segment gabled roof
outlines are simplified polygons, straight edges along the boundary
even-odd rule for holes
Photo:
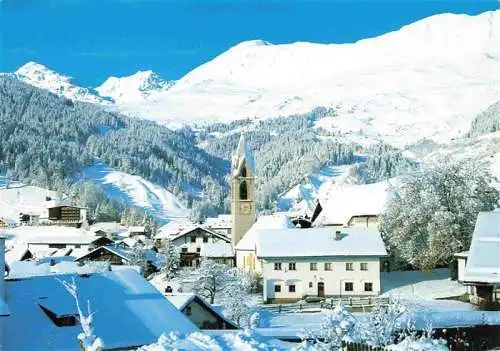
[[[196,302],[209,311],[236,329],[239,329],[237,325],[227,319],[214,308],[202,297],[192,293],[187,293],[183,294],[167,294],[165,295],[168,300],[180,311],[181,311],[191,303]]]
[[[27,241],[28,244],[82,244],[87,245],[92,243],[98,240],[106,240],[111,241],[102,236],[80,235],[76,236],[66,235],[48,235],[46,236],[36,236],[29,239]]]
[[[375,229],[359,228],[341,228],[341,239],[336,241],[335,236],[336,229],[327,227],[322,228],[296,229],[258,230],[256,240],[256,255],[260,258],[297,257],[318,257],[351,256],[371,256],[382,257],[387,255],[384,243],[379,232]]]
[[[183,231],[176,235],[171,238],[171,240],[176,240],[191,233],[192,232],[197,229],[199,229],[226,242],[231,242],[231,239],[219,233],[215,232],[211,230],[198,225],[197,226],[193,226],[189,228],[184,229]]]
[[[476,223],[468,256],[467,262],[463,279],[464,282],[470,282],[496,284],[500,283],[500,211],[495,211],[491,212],[483,212],[479,213]]]
[[[390,200],[395,196],[395,192],[392,187],[392,183],[398,183],[394,178],[391,182],[387,181],[371,184],[348,184],[336,185],[328,191],[328,196],[324,199],[320,199],[322,209],[315,220],[315,224],[319,226],[330,225],[346,225],[353,216],[363,216],[368,215],[377,216],[382,214]]]
[[[128,232],[145,232],[145,226],[132,226],[128,228]]]
[[[120,257],[126,261],[126,262],[130,262],[133,251],[132,249],[126,249],[122,248],[112,245],[102,246],[95,249],[76,258],[75,261],[81,261],[90,256],[95,252],[99,250],[105,250],[115,255]],[[147,260],[154,266],[158,267],[162,264],[164,260],[164,256],[161,254],[159,254],[152,250],[147,250],[145,255]]]
[[[183,333],[192,333],[198,328],[183,314],[179,311],[139,274],[130,268],[117,271],[91,274],[83,276],[76,276],[76,281],[79,299],[86,312],[86,301],[90,302],[91,309],[94,313],[93,324],[95,335],[102,339],[106,350],[111,349],[135,347],[156,342],[161,334],[176,331]],[[7,317],[0,317],[0,325],[3,331],[3,351],[46,351],[51,350],[80,351],[77,337],[81,330],[81,325],[57,327],[40,308],[40,304],[58,314],[77,314],[76,307],[72,298],[59,281],[52,276],[41,276],[32,278],[6,281],[7,302],[12,313]],[[61,280],[70,282],[75,275],[66,274],[56,277]]]

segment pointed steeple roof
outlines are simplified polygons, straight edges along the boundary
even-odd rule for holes
[[[246,161],[248,167],[251,172],[254,176],[255,172],[254,160],[251,154],[248,150],[246,140],[243,132],[241,134],[236,151],[232,154],[232,171],[233,175],[237,175],[244,161]]]

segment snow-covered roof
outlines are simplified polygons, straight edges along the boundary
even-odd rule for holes
[[[256,236],[256,252],[257,256],[262,258],[269,257],[314,257],[337,256],[386,256],[387,254],[384,243],[379,232],[375,229],[359,228],[342,228],[340,241],[335,239],[337,229],[325,227],[326,228],[292,229],[270,229],[258,230]]]
[[[14,261],[20,261],[29,251],[27,245],[23,244],[19,244],[10,249],[5,252],[5,261],[8,265],[9,264]]]
[[[496,283],[500,283],[500,212],[495,211],[493,212],[483,212],[479,213],[476,223],[463,279],[464,282]]]
[[[213,258],[220,257],[234,257],[234,252],[231,243],[225,242],[218,242],[216,243],[204,243],[201,247],[200,256],[205,257]]]
[[[257,220],[239,242],[236,246],[236,250],[253,250],[255,249],[257,234],[260,230],[269,229],[275,229],[296,228],[290,218],[283,214],[274,214],[272,215],[260,216]]]
[[[192,302],[196,301],[214,314],[223,320],[236,328],[239,328],[235,324],[227,319],[220,313],[202,297],[197,295],[193,293],[178,293],[176,294],[166,294],[165,296],[177,309],[181,311]]]
[[[246,161],[247,166],[250,171],[252,175],[255,175],[255,169],[253,156],[252,156],[247,147],[247,144],[243,132],[240,137],[239,142],[237,148],[235,152],[232,156],[232,165],[233,169],[232,171],[233,175],[237,175],[239,172],[243,163]]]
[[[83,235],[74,236],[66,235],[49,235],[47,236],[36,236],[29,239],[27,241],[28,244],[90,244],[97,240],[101,239],[103,238],[99,236]]]
[[[219,233],[213,231],[207,228],[200,226],[193,226],[189,228],[186,228],[182,231],[176,235],[170,238],[172,240],[176,240],[186,235],[187,235],[197,229],[199,229],[226,242],[230,242],[232,240],[229,238]]]
[[[204,221],[203,226],[211,228],[231,228],[232,224],[232,215],[230,214],[220,214],[222,215],[218,215],[218,217],[212,217],[206,218],[205,223]]]
[[[145,226],[132,226],[128,228],[128,231],[131,233],[135,232],[139,232],[140,233],[145,232]]]
[[[89,301],[91,309],[94,313],[93,326],[95,335],[101,338],[106,349],[134,347],[155,342],[161,334],[176,331],[183,333],[190,333],[197,330],[196,326],[142,277],[132,269],[123,269],[118,271],[98,273],[75,277],[80,304]],[[52,276],[39,276],[26,279],[6,280],[7,302],[12,314],[7,317],[0,317],[0,322],[3,332],[3,350],[10,351],[80,350],[77,337],[81,330],[81,325],[57,327],[47,316],[39,306],[41,304],[55,312],[76,315],[76,307],[73,299],[60,282]],[[58,275],[58,279],[69,282],[75,275]]]
[[[166,239],[179,234],[179,233],[187,228],[191,228],[195,225],[194,223],[188,220],[179,220],[177,221],[171,221],[168,223],[159,228],[156,235],[155,236],[156,239]]]
[[[392,184],[395,180],[387,181],[371,184],[364,184],[360,185],[352,184],[333,185],[324,199],[320,199],[322,206],[322,211],[315,222],[318,225],[345,225],[353,216],[372,215],[378,215],[382,214],[390,200],[394,197],[394,192],[392,188]]]
[[[119,247],[115,245],[110,245],[104,246],[99,247],[76,258],[75,261],[80,261],[85,260],[85,258],[91,255],[98,250],[104,250],[108,251],[113,254],[122,258],[128,262],[132,259],[131,258],[134,253],[133,249],[126,249]],[[158,267],[165,261],[165,256],[156,252],[152,250],[145,250],[145,259],[155,266]]]
[[[89,231],[94,232],[101,231],[109,233],[115,233],[123,231],[126,231],[126,228],[121,226],[120,223],[116,222],[98,222],[100,223],[96,223],[91,226],[90,225]]]

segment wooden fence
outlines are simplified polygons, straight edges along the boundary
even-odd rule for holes
[[[355,307],[359,308],[366,307],[373,307],[376,303],[384,305],[389,304],[389,298],[369,297],[344,297],[342,298],[330,298],[317,302],[308,302],[302,301],[295,303],[282,304],[268,305],[264,305],[263,308],[271,311],[280,313],[285,312],[293,312],[314,309],[334,309],[340,301],[345,307]]]

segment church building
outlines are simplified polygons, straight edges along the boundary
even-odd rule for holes
[[[253,158],[247,148],[246,141],[244,135],[242,134],[235,152],[232,156],[231,179],[231,191],[232,237],[232,246],[234,248],[255,222],[256,218],[255,213],[255,168]]]

